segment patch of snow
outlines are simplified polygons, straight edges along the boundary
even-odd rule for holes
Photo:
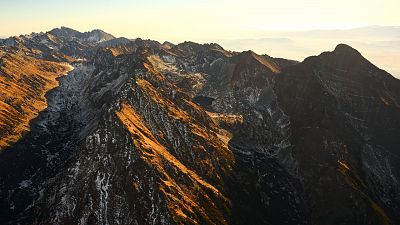
[[[27,188],[31,186],[32,185],[32,181],[30,180],[24,180],[19,183],[19,187],[22,189],[23,188]]]

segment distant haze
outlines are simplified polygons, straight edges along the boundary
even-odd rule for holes
[[[399,14],[400,0],[272,0],[162,0],[55,0],[1,0],[0,5],[0,19],[1,35],[10,36],[33,31],[46,30],[63,25],[80,30],[87,30],[97,28],[105,30],[117,36],[132,37],[139,37],[161,40],[169,40],[175,42],[181,42],[187,40],[197,41],[206,39],[229,38],[262,38],[256,35],[266,30],[280,31],[285,30],[339,29],[373,25],[388,26],[400,25],[400,18]]]
[[[338,43],[344,43],[350,45],[360,51],[360,53],[374,64],[390,73],[395,77],[400,78],[400,27],[395,27],[371,26],[353,29],[333,30],[317,30],[307,31],[285,32],[265,32],[264,38],[230,39],[222,39],[218,42],[224,47],[231,50],[242,51],[250,49],[260,54],[267,54],[271,56],[287,58],[293,59],[301,61],[305,58],[312,55],[317,55],[324,51],[332,51]]]
[[[259,53],[267,53],[271,55],[300,60],[309,55],[314,55],[327,50],[332,50],[337,43],[346,43],[360,50],[362,54],[380,67],[400,77],[399,60],[399,32],[400,18],[399,14],[400,0],[281,0],[277,1],[267,0],[200,0],[196,1],[180,0],[83,0],[12,0],[0,2],[0,36],[10,36],[48,30],[56,27],[65,26],[82,31],[86,31],[98,28],[117,36],[133,38],[137,37],[162,41],[166,40],[177,43],[189,40],[202,43],[207,42],[218,42],[228,49],[239,50],[252,49]]]

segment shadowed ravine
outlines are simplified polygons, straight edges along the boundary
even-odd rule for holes
[[[82,102],[80,94],[80,85],[84,71],[82,70],[81,65],[76,65],[76,68],[65,77],[60,78],[60,86],[49,92],[46,96],[48,100],[48,108],[41,112],[39,116],[31,122],[31,131],[25,135],[22,139],[4,151],[0,156],[0,176],[5,179],[0,180],[0,205],[1,209],[0,218],[0,223],[3,224],[3,221],[24,220],[24,217],[29,217],[28,221],[36,217],[33,216],[38,213],[33,211],[42,198],[47,193],[48,189],[56,180],[58,175],[62,173],[68,164],[70,156],[74,151],[79,140],[79,132],[83,128],[84,124],[77,119],[81,113],[80,102]]]

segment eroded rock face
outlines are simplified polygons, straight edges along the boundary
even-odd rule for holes
[[[75,69],[60,80],[60,86],[47,94],[48,106],[31,125],[31,131],[0,155],[0,207],[0,223],[5,224],[349,224],[398,224],[399,198],[399,165],[399,81],[371,64],[356,51],[345,45],[339,45],[334,51],[308,58],[303,63],[256,54],[250,51],[240,53],[227,51],[217,44],[202,45],[191,42],[176,45],[167,42],[163,44],[149,40],[115,38],[101,31],[83,33],[63,27],[50,32],[6,39],[4,48],[15,50],[32,59],[71,62]]]
[[[59,222],[71,221],[84,224],[91,220],[99,223],[168,224],[174,222],[178,224],[197,223],[214,224],[212,223],[227,224],[230,203],[224,192],[221,176],[230,171],[234,160],[225,140],[227,134],[220,130],[199,107],[181,92],[170,93],[172,85],[146,61],[136,63],[141,66],[133,70],[122,88],[110,102],[106,103],[98,127],[84,139],[79,148],[74,165],[67,177],[60,182],[61,187],[53,189],[57,197],[49,205],[57,204],[56,208],[50,209],[50,217]],[[83,176],[87,177],[86,183],[78,181]],[[93,206],[84,203],[87,201],[93,202]],[[94,166],[87,167],[88,162]],[[76,211],[81,214],[75,217]],[[67,198],[67,202],[60,201]],[[66,208],[73,209],[66,212]],[[73,189],[67,187],[74,185]],[[65,191],[60,193],[60,189]],[[117,207],[120,211],[116,212]]]
[[[227,224],[231,205],[225,191],[222,177],[232,169],[234,158],[227,144],[229,133],[219,128],[208,115],[185,94],[178,89],[153,68],[142,52],[116,58],[106,53],[99,53],[96,60],[89,64],[76,64],[76,69],[63,82],[61,87],[55,91],[57,98],[42,115],[46,122],[33,127],[33,131],[20,142],[9,149],[2,155],[5,159],[14,157],[23,160],[23,164],[9,164],[21,172],[22,168],[32,166],[27,172],[6,175],[6,169],[2,171],[5,178],[2,182],[2,190],[10,190],[1,193],[5,200],[2,204],[10,209],[3,218],[11,222],[45,223],[144,224],[160,223],[164,224],[212,223]],[[58,136],[58,139],[49,139],[44,136],[49,134]],[[71,123],[64,127],[59,126],[71,119]],[[56,149],[56,145],[64,145],[63,149]],[[30,147],[33,154],[25,150]],[[48,159],[51,154],[56,159]],[[10,166],[6,161],[2,166]],[[29,157],[35,161],[28,162]],[[21,184],[21,177],[25,181]]]
[[[309,193],[310,202],[315,208],[316,214],[313,219],[317,223],[333,223],[334,219],[356,224],[398,223],[399,189],[398,183],[399,171],[397,160],[400,151],[393,146],[398,146],[400,122],[398,102],[399,98],[400,82],[389,74],[377,68],[361,56],[357,51],[346,45],[340,45],[332,52],[327,52],[315,57],[308,58],[302,63],[289,69],[278,78],[275,87],[278,97],[279,104],[291,119],[293,151],[294,157],[299,164],[298,173]],[[338,206],[343,210],[335,210]],[[349,202],[358,202],[350,205]],[[327,207],[326,202],[331,203]]]
[[[309,210],[305,204],[305,197],[298,179],[290,175],[287,171],[277,160],[278,155],[282,155],[282,160],[295,165],[290,153],[291,148],[290,139],[290,121],[278,105],[273,88],[274,77],[283,69],[274,59],[267,56],[260,56],[250,51],[242,53],[234,53],[224,52],[215,56],[211,53],[208,59],[192,57],[180,57],[175,54],[171,55],[167,52],[156,53],[150,58],[154,65],[168,77],[184,90],[189,90],[192,84],[191,92],[196,101],[201,96],[212,99],[212,104],[203,104],[203,107],[214,112],[209,113],[218,124],[232,132],[232,137],[229,143],[229,148],[235,154],[236,163],[230,175],[225,178],[228,184],[227,188],[233,207],[233,217],[230,223],[237,224],[310,224]],[[200,52],[213,52],[216,47],[205,45]],[[197,49],[201,47],[196,45],[190,49]],[[239,194],[237,187],[241,187]],[[194,50],[191,55],[196,55]],[[296,62],[288,61],[288,64]]]
[[[243,120],[238,127],[230,127],[233,134],[230,145],[233,152],[245,153],[253,157],[257,152],[276,159],[295,180],[299,180],[302,185],[313,224],[334,224],[338,222],[356,224],[396,223],[399,191],[397,187],[398,174],[397,159],[398,151],[392,146],[398,146],[398,99],[399,81],[371,64],[356,51],[345,45],[340,45],[331,53],[324,53],[317,57],[312,57],[297,65],[293,62],[275,62],[265,55],[263,59],[253,53],[248,52],[215,58],[211,64],[205,64],[203,60],[198,60],[198,66],[191,66],[183,72],[177,72],[176,68],[196,63],[185,63],[186,59],[173,56],[161,56],[166,65],[159,69],[170,70],[170,74],[191,80],[195,72],[202,74],[202,88],[195,95],[212,99],[212,103],[203,105],[209,110],[243,116]],[[236,154],[237,161],[245,157]]]

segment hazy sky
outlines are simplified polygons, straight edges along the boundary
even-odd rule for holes
[[[186,40],[205,41],[224,38],[253,38],[261,36],[265,30],[301,30],[316,29],[349,28],[370,25],[400,25],[400,0],[263,0],[124,0],[6,0],[0,0],[0,36],[8,36],[37,31],[44,31],[63,25],[80,30],[103,29],[117,36],[152,38],[160,41],[167,40],[175,42]]]
[[[314,55],[326,50],[332,50],[337,43],[347,43],[356,48],[375,64],[400,78],[400,0],[213,0],[146,0],[142,1],[134,0],[0,0],[0,37],[5,37],[22,34],[28,34],[32,32],[47,31],[55,27],[66,26],[82,31],[86,31],[98,28],[117,36],[132,38],[138,37],[156,40],[162,42],[166,40],[177,43],[189,40],[202,43],[207,42],[216,42],[231,50],[246,50],[251,49],[259,53],[267,53],[273,56],[302,60],[307,56]],[[386,26],[365,30],[343,31],[343,29],[362,27],[372,25]]]

